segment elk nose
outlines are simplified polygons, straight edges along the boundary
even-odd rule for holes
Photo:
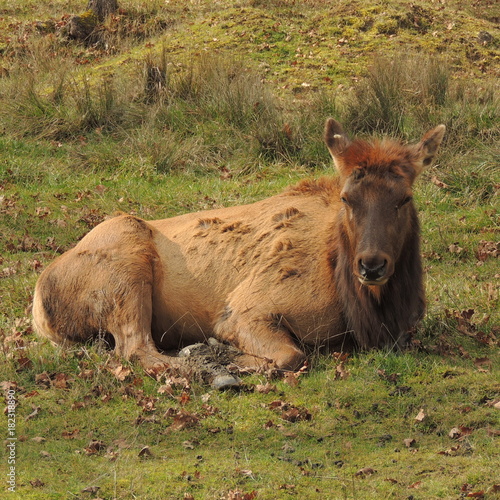
[[[387,269],[387,260],[383,258],[372,256],[373,257],[359,258],[359,273],[365,280],[370,281],[376,281],[383,277],[386,273]]]

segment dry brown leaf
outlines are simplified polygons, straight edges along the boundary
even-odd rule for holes
[[[36,417],[37,417],[41,410],[41,407],[39,406],[32,406],[33,411],[25,418],[26,421],[30,420]]]
[[[355,477],[356,476],[366,477],[374,474],[377,472],[375,469],[368,467],[366,467],[359,470],[355,473]]]
[[[308,421],[312,419],[312,415],[306,408],[302,407],[292,407],[281,414],[282,419],[292,423],[305,420]]]
[[[173,423],[169,426],[168,431],[181,431],[185,429],[195,427],[199,422],[199,417],[184,410],[179,410],[174,419]]]
[[[131,369],[120,364],[116,364],[118,365],[107,366],[106,369],[112,374],[120,381],[124,381],[131,373]]]
[[[459,254],[463,252],[464,250],[463,248],[459,246],[458,242],[456,242],[449,245],[448,250],[451,253]]]
[[[292,490],[296,488],[296,485],[294,484],[281,484],[278,489],[281,490]]]
[[[431,182],[438,187],[442,189],[448,189],[450,186],[445,183],[437,178],[436,176],[432,176],[431,178]]]
[[[453,456],[457,455],[461,447],[462,446],[458,445],[453,447],[452,447],[447,450],[439,452],[438,453],[438,454],[448,456]]]
[[[478,248],[476,252],[476,256],[479,261],[483,262],[490,258],[498,258],[500,255],[500,242],[496,242],[481,240],[479,243]]]
[[[407,438],[403,440],[403,442],[408,449],[416,444],[416,440],[413,438]]]
[[[93,378],[95,374],[95,370],[89,369],[82,369],[78,375],[77,376],[82,379],[85,380],[91,379]]]
[[[350,377],[350,373],[345,367],[344,362],[340,362],[336,367],[335,372],[335,379],[347,380],[346,379]]]
[[[420,409],[420,410],[416,417],[415,416],[415,421],[420,422],[422,422],[426,417],[426,415],[423,409]]]
[[[50,377],[47,372],[42,372],[44,373],[37,374],[35,377],[35,382],[37,385],[41,385],[46,387],[50,387],[51,383],[51,381]]]
[[[100,489],[100,487],[98,486],[90,486],[80,491],[83,493],[90,493],[95,495]]]
[[[141,458],[145,459],[146,458],[152,458],[153,456],[153,455],[149,447],[150,446],[144,446],[140,451],[138,454],[138,457]]]
[[[269,383],[263,384],[257,384],[255,387],[255,391],[259,393],[267,394],[270,392],[276,392],[277,389],[275,385],[268,382]]]
[[[292,387],[296,387],[300,384],[299,383],[298,377],[300,374],[292,372],[286,372],[283,377],[283,379],[284,383]]]
[[[79,429],[75,429],[71,431],[63,431],[62,433],[62,437],[66,439],[75,439],[79,434],[80,430]]]
[[[87,455],[93,455],[97,454],[102,451],[106,448],[106,446],[103,441],[97,440],[91,440],[88,445],[84,450]]]
[[[57,373],[53,379],[52,381],[53,387],[60,389],[67,389],[69,388],[69,384],[72,380],[67,374],[63,373]]]

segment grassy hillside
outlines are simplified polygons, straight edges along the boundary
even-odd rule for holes
[[[88,44],[67,38],[71,14],[84,14],[85,2],[24,0],[0,5],[0,380],[7,405],[15,401],[15,424],[7,408],[4,426],[5,451],[0,462],[6,498],[228,499],[291,498],[376,499],[500,498],[497,451],[500,428],[499,202],[500,170],[499,70],[500,56],[499,4],[494,0],[430,2],[285,0],[120,2],[120,11],[104,23]],[[29,309],[36,279],[45,266],[116,209],[150,219],[262,199],[307,176],[334,174],[321,134],[326,117],[335,116],[355,135],[392,135],[413,142],[435,124],[446,123],[447,134],[436,164],[423,174],[414,193],[421,217],[428,310],[409,351],[313,356],[309,373],[275,378],[272,373],[247,376],[242,391],[217,393],[193,381],[171,376],[155,380],[137,366],[116,360],[100,345],[61,350],[32,335]],[[8,491],[10,466],[14,466],[16,491]]]

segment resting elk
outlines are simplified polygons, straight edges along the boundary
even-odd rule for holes
[[[60,256],[43,271],[37,283],[33,303],[34,326],[39,334],[58,344],[88,341],[104,333],[113,336],[116,354],[127,359],[137,358],[146,369],[163,365],[179,369],[187,361],[163,353],[213,337],[240,350],[235,363],[252,369],[271,362],[276,369],[295,370],[303,364],[309,347],[329,346],[337,351],[352,345],[362,349],[405,346],[410,332],[424,313],[425,304],[419,242],[419,224],[411,190],[417,176],[431,163],[446,130],[443,124],[429,131],[417,145],[403,145],[391,139],[367,141],[349,139],[338,122],[328,118],[325,127],[325,141],[339,175],[333,177],[303,181],[280,194],[252,204],[192,213],[156,221],[145,221],[130,215],[115,216],[94,228],[76,246]]]

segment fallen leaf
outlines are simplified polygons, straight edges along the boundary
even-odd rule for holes
[[[255,387],[255,391],[259,393],[267,394],[270,392],[276,392],[277,389],[275,385],[268,382],[269,383],[263,384],[257,384]]]
[[[63,373],[57,373],[52,381],[52,383],[55,388],[62,389],[68,389],[69,387],[70,378],[67,374]]]
[[[107,363],[106,370],[112,374],[120,381],[124,381],[131,373],[131,369],[128,367],[124,367],[122,364],[113,362],[108,364]]]
[[[62,433],[62,437],[68,439],[75,439],[79,434],[80,430],[79,429],[75,429],[71,431],[63,431]]]
[[[171,385],[165,384],[161,386],[160,386],[157,391],[160,394],[167,394],[171,396],[175,395],[174,394],[174,391]]]
[[[83,493],[87,493],[96,494],[100,489],[100,487],[98,486],[90,486],[80,491]]]
[[[37,436],[37,437],[32,438],[31,440],[37,443],[42,443],[46,441],[46,438]]]
[[[23,355],[22,355],[17,358],[18,367],[16,370],[17,374],[18,373],[25,370],[31,369],[33,365],[32,366],[32,362],[30,359]]]
[[[459,254],[463,252],[464,250],[463,248],[459,246],[458,242],[456,242],[449,245],[448,250],[451,253]]]
[[[173,423],[167,428],[171,431],[181,431],[185,429],[194,427],[199,424],[199,419],[196,415],[189,413],[184,410],[179,410],[175,417]]]
[[[474,359],[474,365],[479,368],[480,367],[486,367],[491,368],[492,364],[492,361],[487,357],[481,357],[483,358],[478,358]]]
[[[481,240],[476,251],[476,257],[479,261],[483,262],[490,258],[498,258],[500,255],[500,242],[496,242]]]
[[[95,374],[95,370],[89,369],[82,369],[78,375],[77,376],[82,379],[85,380],[91,379],[93,378]]]
[[[185,405],[189,402],[191,398],[189,392],[186,390],[185,389],[179,397],[178,400],[181,405]]]
[[[453,447],[452,447],[449,449],[444,451],[438,452],[438,454],[448,456],[453,456],[457,455],[461,447],[462,446],[458,445]]]
[[[483,498],[485,494],[485,492],[483,491],[478,491],[476,492],[470,492],[465,496],[468,498],[472,498],[470,497],[477,498]]]
[[[285,383],[286,384],[292,387],[297,387],[299,384],[298,376],[293,372],[286,372],[284,375],[283,379]]]
[[[448,189],[450,186],[445,183],[437,178],[436,176],[432,176],[431,178],[431,182],[438,187],[442,189]]]
[[[46,387],[47,388],[51,386],[51,380],[47,372],[42,372],[44,373],[37,374],[35,377],[35,383],[38,385],[42,385]]]
[[[141,407],[144,413],[145,412],[152,412],[156,410],[155,404],[158,400],[158,398],[150,396],[146,396],[141,398],[137,401],[137,405]]]
[[[140,451],[138,454],[138,457],[141,458],[145,459],[146,458],[152,458],[153,456],[153,455],[149,447],[150,446],[144,446]]]
[[[37,417],[41,410],[41,407],[39,406],[32,406],[33,411],[25,418],[26,421],[30,420],[36,417]]]
[[[288,410],[283,412],[281,416],[282,419],[292,423],[304,420],[308,421],[312,419],[312,415],[306,408],[300,407],[293,407]]]
[[[420,410],[416,417],[415,416],[415,421],[420,422],[422,422],[426,417],[426,415],[423,409],[420,409]]]
[[[422,486],[422,481],[418,481],[408,486],[408,488],[412,489],[416,489],[420,488],[421,484]]]
[[[377,472],[375,469],[368,467],[366,467],[359,470],[355,473],[355,477],[356,476],[366,477],[374,474]]]
[[[34,479],[36,480],[31,480],[29,481],[31,485],[31,486],[36,488],[38,487],[42,487],[46,484],[39,479]]]
[[[228,493],[227,500],[253,500],[257,497],[257,493],[258,492],[254,491],[248,493],[244,493],[240,490],[230,490]]]
[[[236,474],[243,475],[243,476],[252,477],[253,475],[253,471],[249,469],[236,469]]]
[[[408,449],[416,444],[416,440],[413,438],[407,438],[403,440],[403,442]]]
[[[335,371],[335,379],[347,380],[346,379],[350,377],[350,372],[346,369],[343,362],[341,362],[336,366]]]
[[[88,445],[84,450],[87,455],[93,455],[97,454],[102,451],[106,448],[106,446],[103,441],[97,440],[91,440]]]

